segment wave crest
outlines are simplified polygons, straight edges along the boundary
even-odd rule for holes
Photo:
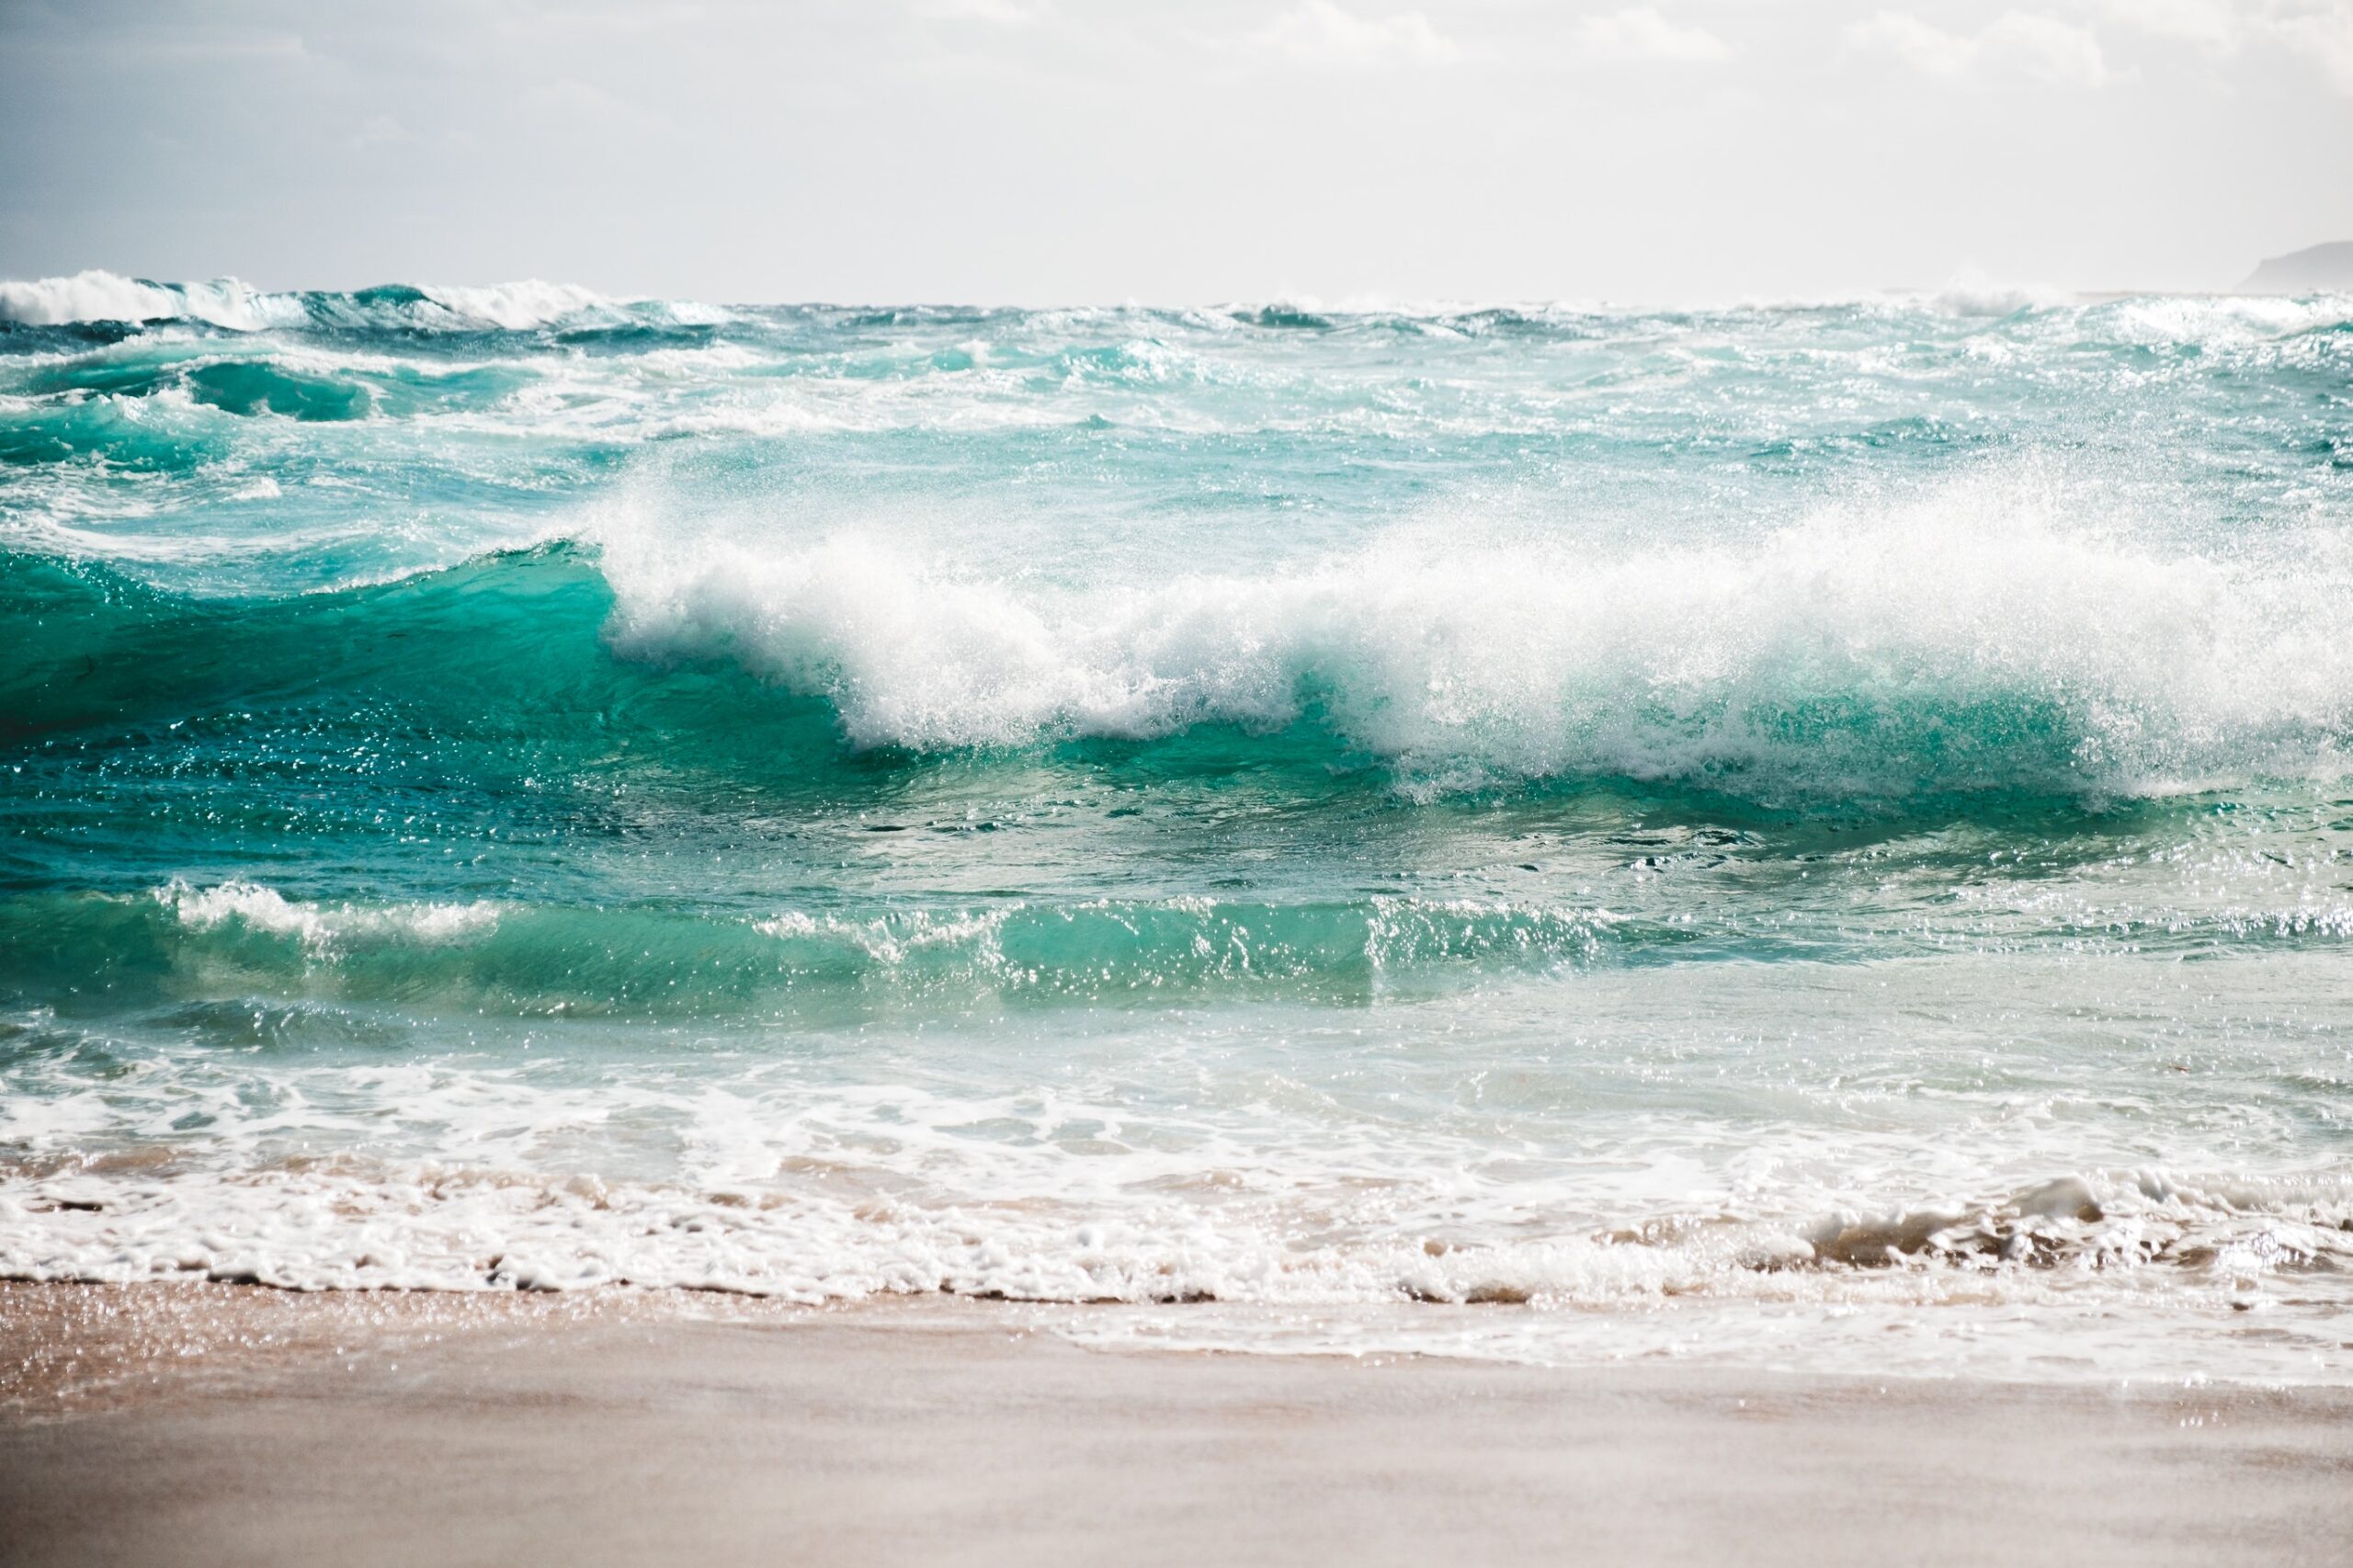
[[[233,278],[197,283],[156,283],[93,269],[69,277],[21,281],[0,281],[0,321],[36,325],[188,319],[237,331],[257,331],[302,324],[307,315],[296,296],[265,293]]]
[[[2353,724],[2353,651],[2325,632],[2353,616],[2353,566],[2341,541],[2316,536],[2277,560],[2234,560],[2162,550],[2072,523],[2059,505],[1977,483],[1875,515],[1845,508],[1738,543],[1652,544],[1618,551],[1463,543],[1397,534],[1364,552],[1278,576],[1196,575],[1154,584],[1067,587],[970,574],[857,534],[784,550],[620,532],[608,538],[604,567],[617,597],[609,641],[634,659],[731,661],[793,692],[829,699],[856,745],[921,750],[1155,738],[1207,724],[1266,733],[1321,722],[1350,751],[1441,784],[1493,778],[1620,777],[1795,796],[1896,797],[1956,790],[2163,792],[2230,778],[2333,776]]]

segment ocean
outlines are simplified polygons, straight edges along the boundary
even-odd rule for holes
[[[0,287],[0,1278],[462,1290],[685,1288],[840,1303],[911,1291],[1006,1297],[1093,1341],[1579,1361],[1676,1358],[1931,1375],[2346,1381],[2353,1366],[2353,298],[2064,298],[1995,290],[1669,312],[1579,307],[862,308],[617,301],[565,285],[280,293],[92,275]]]

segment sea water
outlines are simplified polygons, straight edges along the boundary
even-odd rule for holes
[[[1599,308],[858,309],[619,301],[555,285],[290,294],[85,276],[0,287],[0,1275],[44,1280],[230,1279],[302,1289],[707,1288],[820,1302],[933,1291],[1125,1307],[1071,1317],[1088,1335],[1266,1348],[1428,1349],[1559,1360],[1673,1356],[1904,1372],[2334,1380],[2353,1364],[2353,299],[1913,297],[1651,314]]]

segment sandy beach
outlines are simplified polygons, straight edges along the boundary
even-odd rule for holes
[[[798,1563],[1201,1562],[2318,1563],[2338,1561],[2353,1518],[2353,1392],[2331,1389],[2094,1387],[1794,1376],[1670,1365],[1549,1369],[1422,1358],[1362,1359],[1085,1349],[1053,1330],[1074,1312],[929,1298],[829,1312],[662,1297],[312,1296],[232,1288],[9,1287],[0,1290],[0,1559],[12,1563],[793,1562]]]

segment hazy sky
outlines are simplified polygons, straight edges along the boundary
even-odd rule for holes
[[[551,278],[619,292],[735,300],[1066,301],[1313,298],[1714,300],[1937,285],[1961,276],[2069,287],[2228,287],[2264,256],[2353,233],[2353,0],[1662,0],[1656,5],[1366,0],[876,0],[768,4],[215,3],[0,0],[0,277],[102,268],[166,279],[234,275],[271,288]]]

